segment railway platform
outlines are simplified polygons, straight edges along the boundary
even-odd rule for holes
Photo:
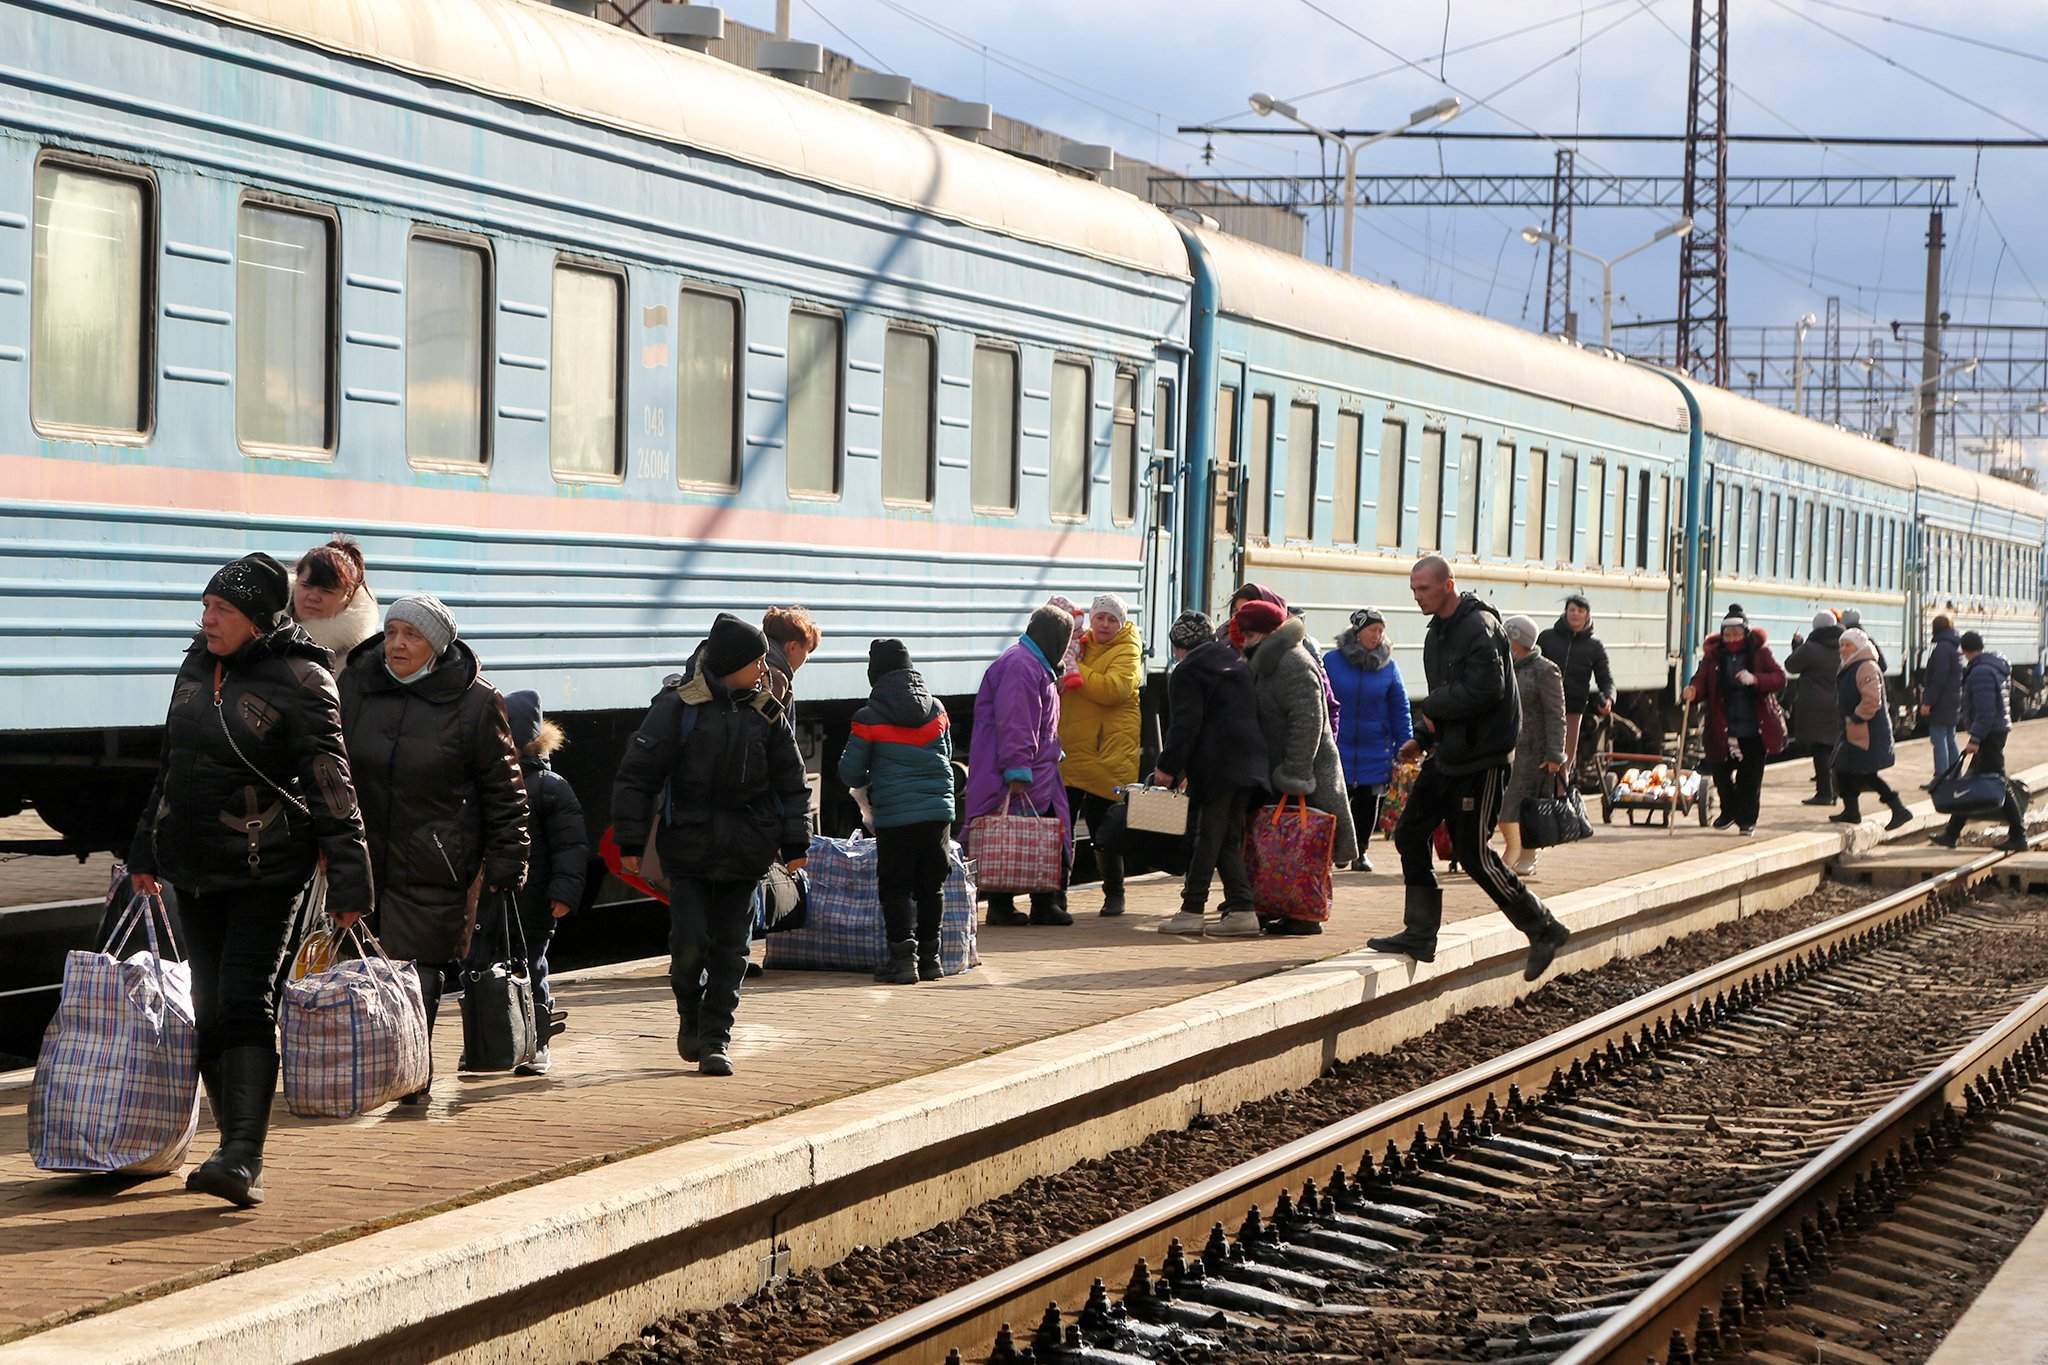
[[[1364,939],[1399,926],[1402,901],[1392,848],[1374,842],[1377,873],[1339,873],[1335,915],[1320,938],[1182,940],[1155,932],[1177,905],[1178,884],[1158,877],[1133,881],[1124,918],[1099,919],[1092,890],[1076,892],[1074,927],[981,930],[981,968],[938,984],[888,988],[848,974],[772,972],[749,982],[734,1041],[738,1076],[707,1079],[677,1061],[664,961],[638,961],[557,978],[570,1021],[546,1078],[456,1076],[457,1028],[440,1030],[432,1103],[339,1123],[278,1116],[266,1165],[267,1205],[238,1213],[166,1179],[124,1184],[40,1174],[26,1157],[27,1072],[0,1076],[0,1361],[578,1359],[599,1355],[662,1312],[743,1295],[769,1275],[928,1226],[1038,1174],[1122,1147],[1201,1112],[1307,1082],[1332,1060],[1394,1046],[1455,1012],[1519,996],[1522,941],[1463,876],[1447,878],[1444,941],[1430,968],[1364,951]],[[1562,973],[1651,948],[1681,932],[1788,903],[1815,887],[1830,862],[1883,844],[1880,818],[1851,829],[1800,803],[1811,789],[1805,764],[1772,767],[1758,833],[1598,826],[1592,842],[1546,854],[1535,885],[1576,935],[1553,969]],[[2048,797],[2048,721],[2020,726],[2009,749],[2013,772]],[[1894,779],[1912,797],[1931,766],[1925,741],[1904,744]],[[1921,845],[1934,820],[1923,802],[1901,840]]]

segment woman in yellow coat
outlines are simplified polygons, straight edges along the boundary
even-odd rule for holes
[[[1112,592],[1094,598],[1075,669],[1064,676],[1059,736],[1064,754],[1060,768],[1070,807],[1092,832],[1122,798],[1118,789],[1139,780],[1142,666],[1137,632],[1123,600]],[[1101,914],[1106,917],[1124,913],[1122,858],[1097,846],[1095,852],[1104,897]]]

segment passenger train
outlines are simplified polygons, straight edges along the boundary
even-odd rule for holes
[[[964,725],[980,672],[1045,596],[1119,591],[1134,603],[1154,675],[1176,610],[1218,608],[1245,578],[1281,591],[1327,643],[1359,604],[1386,608],[1403,667],[1419,674],[1422,622],[1405,611],[1412,558],[1440,548],[1469,588],[1547,621],[1570,589],[1587,591],[1637,723],[1659,729],[1700,641],[1732,599],[1783,641],[1821,606],[1857,606],[1884,648],[1903,701],[1937,610],[1983,632],[2032,687],[2042,678],[2044,498],[1635,364],[1475,317],[1236,240],[1088,180],[524,0],[14,0],[0,8],[0,809],[31,803],[78,848],[123,846],[153,769],[168,690],[213,566],[253,547],[289,560],[338,529],[359,537],[380,598],[427,590],[447,600],[501,688],[535,688],[572,733],[571,772],[599,814],[622,737],[716,612],[805,602],[827,639],[797,680],[808,755],[826,775],[865,686],[866,641],[900,636]]]

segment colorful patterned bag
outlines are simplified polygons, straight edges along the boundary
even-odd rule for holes
[[[1003,810],[974,819],[969,829],[968,848],[974,862],[978,884],[983,891],[1011,894],[1060,891],[1065,861],[1065,832],[1063,823],[1056,815],[1010,814],[1014,797],[1006,796]]]
[[[166,940],[171,934],[169,915],[157,898],[137,895],[114,926],[103,951],[73,950],[67,954],[58,1010],[45,1030],[27,1110],[28,1144],[36,1168],[54,1171],[154,1175],[178,1170],[197,1128],[199,1091],[189,966],[164,959],[158,944],[157,919],[161,915]],[[119,956],[140,920],[149,946],[124,960]]]
[[[808,915],[802,927],[772,933],[764,943],[764,966],[773,969],[806,969],[872,972],[888,957],[887,936],[879,905],[876,843],[857,834],[847,841],[814,836],[809,852]],[[945,884],[941,926],[940,959],[945,975],[956,975],[980,964],[976,940],[975,883],[958,845],[948,842],[949,875]]]
[[[1420,764],[1411,762],[1396,764],[1380,805],[1379,829],[1386,835],[1392,834],[1408,801],[1409,795],[1420,773]]]
[[[359,922],[344,933],[343,943],[353,941],[363,957],[345,959],[286,985],[281,1003],[283,1089],[288,1110],[301,1117],[349,1118],[365,1114],[427,1085],[430,1073],[430,1042],[418,972],[413,963],[391,961],[378,941]]]
[[[1305,796],[1287,796],[1277,805],[1260,809],[1247,832],[1246,859],[1252,887],[1254,907],[1259,917],[1327,921],[1333,894],[1332,859],[1338,823],[1334,814],[1309,808]],[[1297,803],[1290,817],[1289,802]]]

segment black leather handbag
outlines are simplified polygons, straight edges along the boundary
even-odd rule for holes
[[[458,1070],[473,1072],[505,1072],[535,1061],[542,1035],[536,1017],[527,949],[515,894],[505,892],[501,909],[505,955],[502,960],[464,971],[461,1010],[464,1042]],[[513,933],[519,938],[517,956],[513,951]]]
[[[1580,841],[1592,837],[1593,829],[1578,791],[1559,777],[1552,794],[1526,799],[1521,815],[1521,836],[1523,847],[1533,850]]]

